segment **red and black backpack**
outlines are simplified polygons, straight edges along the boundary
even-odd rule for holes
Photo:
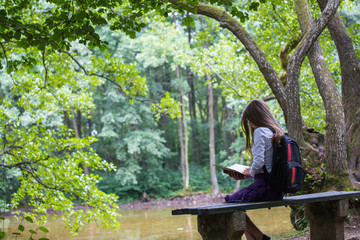
[[[304,182],[305,176],[305,172],[301,164],[301,158],[299,149],[298,145],[295,141],[285,134],[281,137],[280,142],[280,148],[274,141],[273,146],[273,153],[272,170],[269,174],[265,166],[263,166],[263,171],[267,174],[270,185],[271,188],[284,193],[294,193],[302,189]]]

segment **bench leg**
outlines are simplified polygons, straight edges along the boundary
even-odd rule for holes
[[[326,202],[312,203],[305,204],[305,211],[310,224],[310,236],[311,240],[324,240],[322,239],[331,240],[344,240],[344,220],[346,219],[348,212],[348,199],[343,200],[333,201]]]
[[[236,211],[232,213],[217,214],[211,215],[199,215],[197,220],[198,222],[198,230],[204,240],[220,240],[218,239],[227,240],[240,240],[242,235],[245,231],[246,225],[246,215],[244,211]]]

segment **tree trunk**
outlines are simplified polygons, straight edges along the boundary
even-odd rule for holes
[[[68,113],[67,111],[64,111],[64,123],[67,127],[68,128],[69,128],[70,130],[71,126],[69,118]]]
[[[72,110],[71,112],[72,116],[72,120],[74,132],[76,138],[80,138],[78,129],[78,125],[76,121],[76,116],[74,111]]]
[[[358,143],[360,142],[360,112],[359,108],[360,104],[360,65],[354,48],[353,43],[339,14],[337,12],[327,26],[336,46],[340,62],[342,85],[342,97],[345,119],[345,128],[346,133],[345,137],[347,149],[347,154],[350,173],[350,177],[354,185],[360,188],[360,147]],[[318,4],[323,11],[328,1],[326,0],[318,0]]]
[[[198,162],[201,155],[200,153],[199,142],[199,132],[197,126],[196,102],[195,92],[194,81],[194,75],[191,71],[189,67],[186,67],[187,77],[186,77],[190,90],[188,93],[189,102],[190,122],[191,131],[192,147],[192,157],[193,161],[197,163]]]
[[[224,97],[222,97],[222,105],[223,103],[222,112],[222,123],[223,131],[224,141],[227,158],[231,157],[230,156],[230,149],[229,149],[231,142],[230,144],[229,137],[227,131],[227,113],[229,112],[226,101]]]
[[[80,110],[78,110],[77,113],[76,119],[78,134],[79,134],[79,138],[82,138],[82,125],[81,120],[82,116]]]
[[[313,45],[332,17],[336,12],[341,0],[331,0],[324,11],[314,24],[311,27],[304,36],[299,45],[295,51],[289,62],[287,74],[288,76],[286,87],[286,92],[289,97],[287,103],[288,104],[287,109],[292,109],[292,115],[288,114],[287,122],[287,126],[289,131],[289,135],[293,137],[300,145],[304,146],[304,140],[302,132],[303,123],[301,117],[300,103],[299,90],[299,81],[300,71],[302,63],[306,56],[309,50]]]
[[[78,124],[77,124],[75,112],[73,110],[71,111],[72,117],[73,125],[75,136],[76,138],[80,138],[79,130],[78,128]],[[84,165],[83,168],[85,176],[86,175],[90,174],[89,173],[89,170],[87,166]]]
[[[209,139],[210,169],[211,179],[213,191],[214,196],[215,195],[219,194],[219,188],[217,180],[216,171],[214,164],[215,164],[215,141],[214,126],[213,105],[212,82],[210,81],[209,82],[207,86],[208,90],[208,108],[209,128]],[[207,80],[212,80],[210,76],[206,74],[206,75]]]
[[[178,118],[179,126],[179,133],[180,151],[180,162],[182,175],[183,183],[183,190],[185,190],[186,177],[185,170],[185,160],[184,155],[185,157],[184,150],[183,132],[182,121],[182,117],[180,117]]]
[[[334,178],[349,179],[346,160],[345,131],[345,121],[343,113],[344,112],[339,93],[338,92],[335,83],[327,66],[318,41],[315,41],[312,47],[309,49],[308,56],[314,77],[325,107],[326,115],[325,144],[325,166],[328,174],[327,178],[329,186],[334,186],[331,180]],[[295,9],[301,29],[304,35],[309,30],[314,22],[311,15],[307,1],[308,0],[295,0]]]
[[[189,173],[188,152],[188,136],[187,123],[185,109],[185,105],[183,99],[184,95],[182,87],[181,86],[180,95],[180,101],[182,108],[182,117],[183,125],[184,129],[182,129],[182,127],[180,123],[179,124],[179,130],[183,131],[184,130],[184,136],[182,131],[181,136],[180,141],[181,139],[182,157],[182,162],[181,160],[183,177],[184,191],[186,191],[189,187]],[[181,69],[179,65],[177,68],[177,78],[180,83],[181,80]],[[180,118],[179,121],[181,120]],[[182,141],[185,140],[184,142]]]
[[[188,132],[186,115],[185,110],[185,105],[183,101],[183,91],[181,88],[182,108],[183,118],[184,134],[185,141],[184,144],[184,154],[185,172],[185,189],[188,189],[189,187],[189,170],[188,151]]]

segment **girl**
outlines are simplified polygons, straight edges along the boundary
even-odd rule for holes
[[[265,102],[261,100],[252,100],[246,107],[243,113],[241,121],[241,126],[246,138],[246,149],[252,157],[252,166],[244,174],[249,177],[254,177],[254,182],[250,185],[230,195],[225,197],[225,202],[230,203],[252,202],[282,200],[284,194],[270,188],[263,170],[264,165],[270,174],[272,167],[272,158],[273,152],[272,143],[276,142],[278,144],[284,132],[273,116]],[[267,235],[263,234],[250,219],[246,214],[246,229],[245,234],[247,239],[256,239],[271,239]],[[238,180],[238,175],[229,172],[230,177]]]

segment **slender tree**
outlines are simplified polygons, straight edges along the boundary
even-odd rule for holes
[[[213,96],[212,89],[211,76],[207,74],[206,73],[206,77],[208,81],[207,85],[208,95],[208,111],[209,131],[209,164],[211,177],[212,187],[213,194],[216,195],[220,192],[217,179],[215,166],[214,165],[216,160],[215,155],[215,132],[214,125],[213,104]]]

